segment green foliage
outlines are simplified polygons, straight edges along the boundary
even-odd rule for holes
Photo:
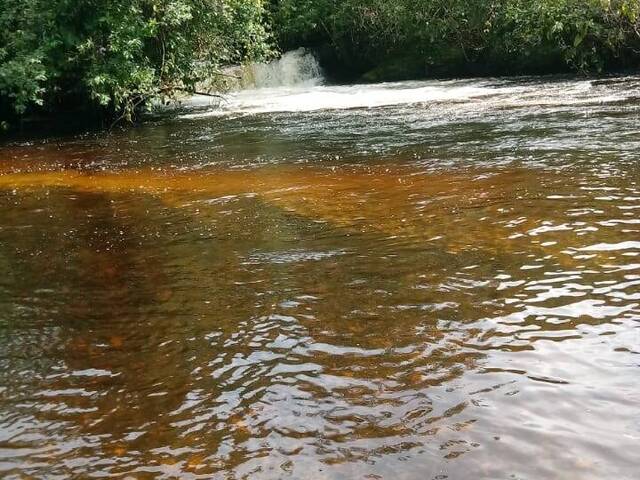
[[[538,0],[534,2],[526,0],[511,0],[503,12],[501,38],[501,46],[508,57],[520,57],[520,63],[529,66],[535,62],[545,64],[545,60],[563,62],[573,70],[582,71],[603,71],[606,62],[612,59],[625,43],[626,37],[619,28],[613,28],[610,20],[611,10],[598,0]]]
[[[44,90],[43,84],[47,79],[47,73],[43,62],[46,50],[41,41],[41,36],[38,28],[29,28],[29,26],[52,21],[50,15],[41,17],[41,3],[36,1],[26,5],[22,0],[2,0],[2,7],[0,11],[0,113],[10,105],[19,114],[24,113],[30,104],[42,105]]]
[[[276,33],[282,43],[289,46],[328,43],[344,65],[376,66],[395,57],[422,58],[425,74],[442,72],[449,73],[464,72],[497,73],[534,71],[547,72],[556,70],[599,71],[609,66],[638,61],[638,41],[640,37],[640,6],[637,0],[318,0],[280,0],[272,4]]]
[[[262,0],[0,0],[0,112],[6,115],[12,111],[19,115],[38,107],[45,110],[90,109],[130,117],[137,108],[152,99],[174,94],[179,91],[193,91],[198,82],[215,77],[221,66],[269,55]]]

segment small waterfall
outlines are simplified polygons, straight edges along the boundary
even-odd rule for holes
[[[254,64],[246,67],[243,76],[243,84],[245,88],[267,88],[300,86],[309,87],[322,84],[324,80],[320,66],[315,56],[303,48],[287,52],[278,59],[266,64]]]

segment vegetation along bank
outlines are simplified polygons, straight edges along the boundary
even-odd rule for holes
[[[204,82],[215,90],[225,90],[224,66],[248,62],[265,61],[286,50],[303,46],[315,50],[329,77],[337,81],[377,81],[450,76],[557,73],[562,72],[596,73],[640,67],[640,2],[634,0],[199,0],[0,0],[0,126],[5,129],[27,118],[40,115],[70,115],[96,120],[132,119],[138,111],[149,106],[151,102],[193,92]]]

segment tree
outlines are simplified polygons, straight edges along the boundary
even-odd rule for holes
[[[102,113],[130,118],[137,108],[155,98],[193,91],[198,83],[206,79],[216,79],[221,66],[264,57],[269,54],[268,34],[264,20],[263,0],[0,0],[0,113],[21,115],[30,110],[58,111],[71,109],[98,110]]]
[[[556,71],[599,71],[609,68],[637,63],[640,34],[640,3],[636,0],[317,0],[280,0],[271,2],[276,34],[282,43],[290,46],[302,44],[328,44],[345,66],[369,68],[399,59],[405,63],[418,59],[424,63],[423,74],[481,73],[486,74],[525,72],[550,73]]]

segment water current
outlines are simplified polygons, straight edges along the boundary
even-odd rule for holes
[[[0,148],[0,472],[2,478],[243,479],[636,479],[640,464],[640,77],[589,78],[482,79],[333,86],[309,79],[231,93],[217,106],[204,97],[191,99],[178,113],[121,131],[5,143]]]

